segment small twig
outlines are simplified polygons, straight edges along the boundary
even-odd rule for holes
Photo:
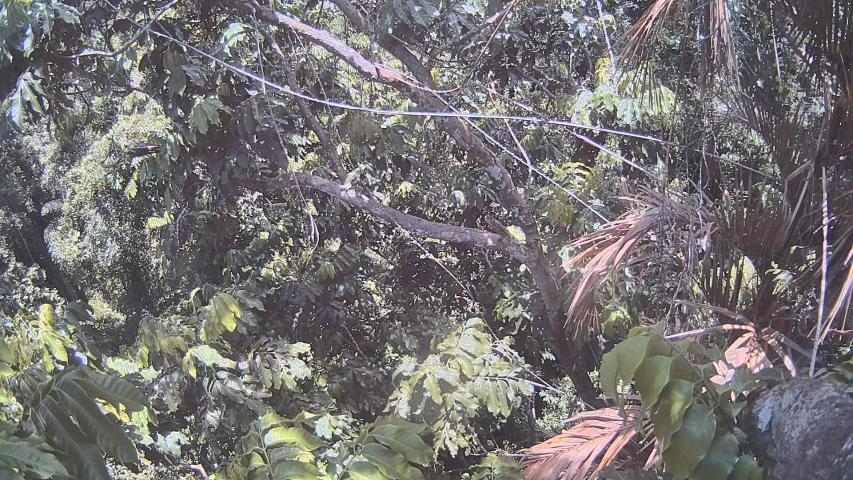
[[[142,35],[144,33],[150,29],[153,24],[160,20],[165,13],[179,1],[177,0],[173,0],[154,14],[154,17],[145,25],[139,29],[135,35],[128,40],[118,49],[112,52],[109,52],[101,50],[91,50],[68,56],[62,56],[65,58],[76,59],[89,56],[98,56],[113,57],[122,53],[131,47]],[[111,3],[110,5],[115,8]]]
[[[603,11],[602,0],[597,0],[597,4],[599,15],[599,20],[604,36],[611,62],[611,68],[616,69],[617,62],[607,29],[606,25],[604,21],[604,15]]]
[[[823,240],[822,251],[821,286],[820,296],[818,308],[818,319],[809,372],[809,377],[814,377],[815,367],[819,346],[822,341],[828,332],[824,331],[825,311],[825,304],[827,285],[828,252],[829,244],[829,209],[827,191],[826,168],[822,166],[823,219]],[[827,322],[828,326],[831,323]]]
[[[667,340],[676,340],[703,335],[708,333],[717,331],[740,330],[747,331],[755,333],[755,330],[751,326],[734,324],[725,324],[719,326],[711,327],[668,335],[664,337]]]
[[[533,176],[533,165],[530,157],[527,151],[517,137],[510,124],[508,120],[504,120],[507,129],[511,137],[515,143],[521,153],[528,168],[529,173],[529,177],[528,181],[531,181]]]

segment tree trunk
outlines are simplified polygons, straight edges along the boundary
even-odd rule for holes
[[[599,393],[589,377],[589,372],[594,368],[595,362],[591,357],[592,352],[585,343],[580,349],[571,342],[565,327],[566,317],[559,286],[540,247],[530,253],[530,259],[525,264],[528,268],[542,296],[545,309],[543,330],[547,340],[559,362],[566,371],[572,382],[578,396],[591,408],[599,408],[605,405],[604,401],[599,398]]]
[[[822,479],[853,480],[853,401],[847,395],[828,383],[815,379],[802,378],[793,380],[777,387],[764,394],[753,404],[748,413],[746,428],[753,452],[766,461],[773,470],[773,475],[780,480],[801,480]]]

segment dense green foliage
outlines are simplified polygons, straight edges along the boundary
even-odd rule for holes
[[[177,0],[0,0],[0,201],[0,474],[5,478],[109,478],[110,474],[151,476],[167,465],[172,478],[201,475],[219,479],[503,479],[534,478],[647,478],[648,470],[680,479],[764,478],[772,465],[755,457],[741,431],[746,400],[767,388],[816,369],[844,389],[852,378],[844,342],[853,281],[852,120],[853,16],[846,2],[756,1],[468,0],[307,1]],[[575,426],[552,438],[567,418],[589,409],[603,409],[572,418]],[[526,448],[521,466],[504,453]]]

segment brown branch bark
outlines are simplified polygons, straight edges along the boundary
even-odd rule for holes
[[[394,224],[415,235],[473,247],[483,248],[504,253],[524,264],[529,260],[527,250],[511,238],[487,231],[435,222],[409,214],[385,205],[352,188],[341,185],[321,177],[301,172],[291,172],[268,180],[260,189],[273,191],[297,185],[321,192],[338,199],[350,205],[370,213],[379,218]]]
[[[250,3],[234,0],[226,0],[226,3],[239,10],[256,15],[259,20],[281,27],[287,27],[304,38],[320,46],[345,61],[367,78],[389,85],[407,96],[421,106],[436,111],[442,111],[447,107],[428,90],[407,80],[401,72],[382,64],[371,62],[357,51],[328,32],[306,24],[286,14],[271,10],[254,2]],[[461,149],[466,150],[472,159],[483,166],[493,182],[504,207],[521,220],[520,226],[527,236],[530,243],[538,240],[538,232],[527,204],[516,188],[512,179],[507,170],[497,163],[495,157],[482,141],[458,118],[443,117],[434,119]],[[430,78],[428,72],[406,48],[408,55],[402,52],[403,48],[395,45],[394,50],[401,55],[397,58],[411,71],[421,71],[417,75],[420,81]]]
[[[542,329],[557,358],[569,374],[580,397],[590,405],[601,405],[597,392],[587,373],[593,362],[588,349],[575,347],[568,339],[565,330],[565,316],[559,284],[550,267],[541,244],[538,227],[527,202],[516,187],[508,171],[496,161],[496,157],[479,137],[472,132],[460,118],[438,117],[435,121],[471,159],[482,166],[492,181],[501,205],[518,220],[526,238],[526,244],[512,254],[514,258],[526,265],[542,296],[546,312]],[[386,84],[402,93],[423,108],[436,111],[444,111],[447,105],[431,91],[434,85],[429,71],[405,45],[393,38],[383,37],[379,44],[402,63],[421,85],[411,82],[399,71],[367,59],[354,49],[328,32],[309,25],[286,14],[272,10],[253,1],[224,0],[232,7],[254,15],[261,21],[280,27],[285,27],[342,59],[368,79]],[[386,207],[349,189],[346,193],[336,189],[334,183],[316,183],[319,177],[313,177],[308,185],[388,220],[405,222],[400,226],[419,235],[498,250],[497,244],[469,243],[476,238],[462,234],[461,227],[451,227],[420,219]],[[356,28],[369,35],[375,29],[348,0],[333,0]],[[506,237],[496,236],[507,242]],[[484,237],[476,237],[478,242]]]

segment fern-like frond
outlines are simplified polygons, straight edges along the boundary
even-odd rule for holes
[[[626,405],[624,418],[618,408],[614,407],[585,412],[570,418],[567,422],[578,422],[560,434],[542,443],[521,451],[522,456],[521,465],[525,472],[525,478],[529,480],[580,480],[586,478],[595,478],[602,469],[609,466],[618,466],[621,453],[632,446],[649,441],[638,434],[639,430],[647,430],[649,420],[644,414],[640,406]]]
[[[611,277],[633,256],[641,255],[642,247],[653,242],[653,233],[662,229],[677,229],[687,226],[699,226],[703,224],[701,211],[646,189],[643,194],[628,197],[628,200],[647,208],[643,210],[637,209],[621,218],[606,225],[601,230],[582,236],[569,245],[581,250],[564,264],[569,267],[579,267],[583,264],[583,271],[575,287],[567,315],[567,321],[580,334],[598,330],[599,324],[591,321],[598,317],[594,314],[596,289],[600,283]]]

